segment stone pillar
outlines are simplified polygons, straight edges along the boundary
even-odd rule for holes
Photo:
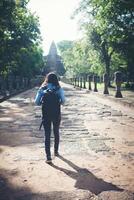
[[[80,85],[80,80],[78,76],[77,78],[77,87],[81,86]]]
[[[25,83],[24,76],[21,80],[21,88],[24,89],[25,87]]]
[[[1,82],[0,80],[1,87],[1,91],[0,91],[3,96],[6,96],[6,92],[7,88],[6,85],[6,81],[4,77],[2,76],[0,76],[0,78]]]
[[[31,78],[28,78],[28,88],[31,88]],[[40,86],[42,82],[40,82],[40,85],[38,86]]]
[[[2,81],[2,77],[0,75],[0,95],[2,92],[2,86],[3,82]]]
[[[122,73],[119,71],[118,71],[114,73],[115,78],[114,78],[116,85],[116,92],[115,97],[118,98],[122,98],[123,97],[121,93],[121,89],[122,79]]]
[[[19,85],[20,81],[19,76],[16,76],[16,90],[19,91],[20,89],[20,83]]]
[[[28,87],[28,80],[27,76],[25,80],[26,86],[27,89]]]
[[[73,84],[72,78],[69,79],[70,84]]]
[[[106,72],[103,76],[104,87],[104,91],[103,94],[109,94],[108,87],[109,82],[109,78],[107,73]]]
[[[75,85],[77,88],[77,77],[75,77]]]
[[[74,78],[70,78],[71,85],[74,85]]]
[[[92,90],[91,86],[92,76],[90,74],[88,77],[88,90]]]
[[[25,90],[26,85],[25,76],[23,79],[23,87]]]
[[[75,85],[75,78],[73,76],[72,80],[73,78],[73,85]]]
[[[79,87],[79,78],[77,76],[76,81],[76,86]]]
[[[83,77],[83,88],[86,89],[86,77]]]
[[[13,90],[15,93],[16,89],[16,78],[13,74]]]
[[[82,76],[80,79],[80,88],[82,88]]]
[[[75,78],[73,78],[73,84],[75,88]]]
[[[71,84],[74,85],[74,78],[69,79],[71,80]],[[38,84],[39,84],[39,83],[38,82]]]
[[[77,84],[77,80],[75,76],[74,81],[74,86],[75,88]]]
[[[11,94],[13,91],[13,76],[9,74],[8,79],[8,85],[9,93]]]
[[[32,79],[28,78],[28,88],[31,88],[31,80]]]
[[[97,87],[97,76],[95,75],[93,76],[94,86],[94,92],[98,92]]]

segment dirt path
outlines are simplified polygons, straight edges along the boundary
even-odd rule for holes
[[[37,88],[23,93],[8,100],[0,104],[0,200],[39,200],[43,199],[48,200],[122,200],[130,200],[134,199],[134,129],[134,112],[128,108],[124,108],[117,104],[103,99],[91,94],[88,94],[84,91],[77,90],[67,84],[63,84],[66,95],[66,103],[62,110],[61,136],[60,151],[62,156],[58,158],[53,158],[53,165],[51,166],[45,163],[44,144],[43,130],[39,131],[40,120],[41,114],[40,107],[34,105],[33,101]],[[53,151],[53,134],[52,136],[52,153]]]

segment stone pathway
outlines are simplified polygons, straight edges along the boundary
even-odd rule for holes
[[[134,108],[134,91],[128,90],[126,90],[122,88],[121,91],[123,98],[115,98],[116,90],[116,88],[109,88],[109,95],[105,95],[106,97],[112,101],[117,102],[123,105],[124,106],[125,106],[129,107]],[[103,85],[100,87],[103,87],[101,88],[99,88],[97,93],[94,95],[99,95],[100,97],[104,97],[103,90],[104,86],[102,86],[105,84],[101,84]]]
[[[51,166],[45,163],[44,144],[43,128],[39,132],[39,128],[41,117],[41,112],[40,107],[34,105],[33,99],[36,93],[37,88],[27,91],[8,100],[0,104],[0,200],[22,200],[39,200],[43,199],[50,200],[108,200],[130,200],[134,199],[134,137],[133,133],[134,127],[134,113],[132,109],[128,108],[109,100],[86,92],[86,90],[76,90],[71,86],[66,84],[62,84],[65,90],[66,98],[66,103],[62,108],[62,119],[60,131],[61,135],[60,150],[62,156],[58,158],[53,157],[53,165]],[[53,133],[51,137],[52,153],[53,155]]]

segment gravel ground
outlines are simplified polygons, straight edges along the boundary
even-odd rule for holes
[[[37,88],[24,92],[5,101],[0,104],[0,200],[48,200],[134,200],[134,155],[134,112],[133,107],[124,106],[123,104],[106,97],[97,95],[90,93],[85,90],[78,90],[67,84],[61,83],[65,91],[66,102],[62,109],[62,120],[60,130],[61,137],[60,142],[60,157],[53,157],[53,164],[49,165],[45,163],[44,143],[44,130],[38,131],[41,119],[41,109],[33,103]],[[53,156],[53,133],[51,139],[51,150]]]

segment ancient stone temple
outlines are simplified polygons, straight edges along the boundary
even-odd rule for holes
[[[43,70],[43,75],[45,75],[50,72],[54,72],[58,75],[64,75],[65,71],[64,66],[62,61],[61,56],[60,57],[57,53],[57,49],[55,44],[53,40],[53,42],[51,44],[50,48],[49,53],[46,57],[45,55],[45,59],[46,63],[45,66]]]

